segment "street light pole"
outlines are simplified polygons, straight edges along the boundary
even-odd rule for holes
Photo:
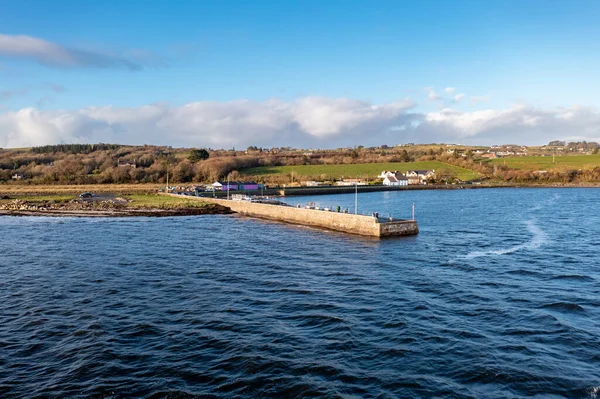
[[[227,200],[229,200],[229,196],[230,184],[230,176],[228,173],[227,180]]]
[[[355,182],[355,214],[357,214],[358,206],[358,193],[357,189],[358,185],[357,183],[359,182]]]

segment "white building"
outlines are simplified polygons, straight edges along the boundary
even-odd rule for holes
[[[408,183],[412,185],[417,184],[426,184],[428,179],[435,178],[435,170],[409,170],[406,174],[408,179]]]
[[[398,175],[400,176],[388,176],[383,179],[383,185],[390,186],[408,186],[408,178],[402,175]]]
[[[393,176],[395,177],[400,174],[399,173],[398,171],[382,171],[378,178],[385,179],[386,177]]]

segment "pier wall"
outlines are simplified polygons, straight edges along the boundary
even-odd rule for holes
[[[186,199],[195,198],[202,201],[216,203],[228,207],[234,212],[251,216],[296,224],[318,227],[360,235],[377,237],[411,235],[418,234],[418,227],[416,221],[401,221],[379,222],[374,217],[344,213],[324,211],[286,206],[256,203],[244,201],[238,201],[199,197],[185,197]],[[177,197],[181,197],[174,194],[168,194]]]
[[[396,221],[381,223],[377,223],[379,227],[379,237],[394,236],[400,236],[415,235],[419,233],[417,221],[407,220],[405,221]]]

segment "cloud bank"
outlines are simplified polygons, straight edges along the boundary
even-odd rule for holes
[[[449,108],[434,112],[420,113],[415,111],[415,104],[409,100],[379,104],[344,98],[305,97],[289,102],[274,100],[261,102],[244,100],[225,102],[196,102],[177,107],[166,104],[157,104],[138,107],[90,107],[77,110],[41,110],[30,108],[0,113],[0,147],[21,147],[60,143],[89,143],[102,142],[132,144],[157,144],[179,146],[202,146],[214,148],[244,148],[250,145],[336,148],[341,146],[395,144],[405,142],[455,142],[467,144],[493,144],[500,143],[541,144],[553,139],[576,139],[598,140],[600,136],[600,112],[596,109],[581,107],[560,108],[543,110],[528,106],[515,106],[507,109],[464,112]]]
[[[47,66],[63,68],[99,68],[106,69],[110,68],[125,69],[135,71],[140,70],[149,65],[164,65],[164,60],[160,57],[142,50],[129,50],[126,55],[107,54],[95,51],[84,50],[68,48],[55,43],[38,38],[24,35],[10,35],[0,34],[0,56],[17,59],[32,60]]]

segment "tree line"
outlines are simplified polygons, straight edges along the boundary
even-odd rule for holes
[[[244,150],[214,150],[202,148],[174,148],[163,146],[131,146],[101,143],[97,144],[64,144],[36,147],[29,149],[0,150],[0,182],[16,182],[22,184],[96,184],[119,183],[166,183],[168,173],[170,182],[212,182],[223,179],[230,173],[233,179],[246,180],[259,180],[268,184],[288,184],[292,177],[287,175],[253,176],[244,174],[245,169],[257,167],[344,164],[404,162],[423,160],[436,160],[476,171],[488,179],[519,183],[578,182],[600,181],[597,169],[585,170],[536,172],[517,170],[476,158],[470,149],[465,149],[461,155],[458,151],[450,153],[441,145],[366,148],[361,146],[328,150],[299,150],[288,148],[265,149],[252,146]],[[320,180],[333,178],[333,176],[296,176],[295,180]],[[456,181],[455,176],[439,176],[440,181]],[[24,177],[17,182],[13,180],[13,176]]]
[[[115,144],[108,144],[101,143],[97,144],[67,144],[49,145],[34,147],[31,148],[31,152],[38,154],[59,153],[82,154],[88,154],[92,152],[98,151],[109,150],[115,150],[121,147],[121,145]]]

